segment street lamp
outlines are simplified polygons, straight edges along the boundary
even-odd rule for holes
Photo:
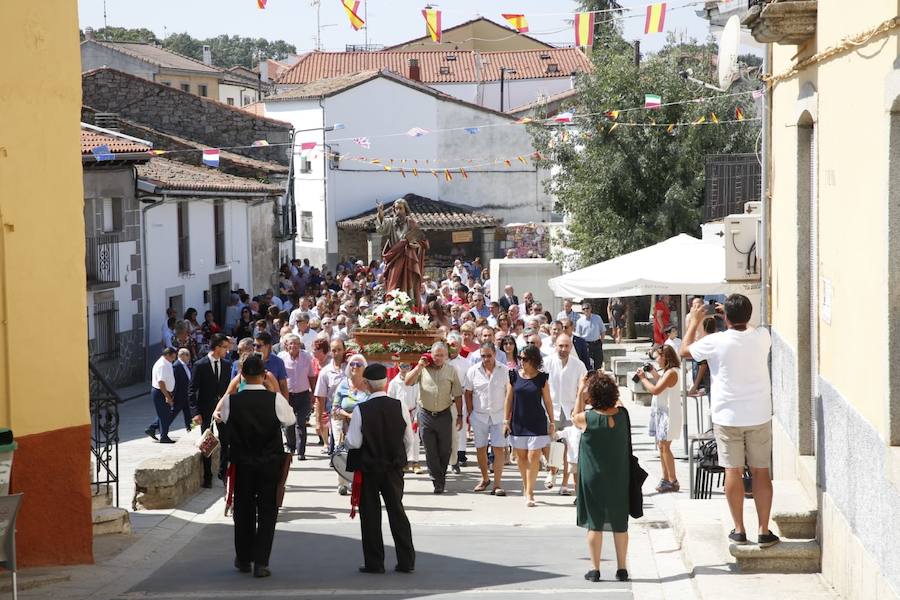
[[[518,72],[513,68],[505,67],[500,67],[500,111],[504,113],[504,97],[505,77],[507,73],[513,75]]]

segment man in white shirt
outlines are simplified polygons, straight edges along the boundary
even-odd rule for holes
[[[573,308],[573,302],[571,298],[565,298],[564,303],[563,310],[559,312],[557,316],[557,320],[568,319],[574,324],[580,316],[580,314],[575,312]]]
[[[745,295],[731,294],[722,306],[728,330],[697,339],[697,334],[707,311],[703,305],[692,307],[690,329],[686,332],[681,351],[681,356],[698,361],[707,360],[711,376],[711,414],[717,446],[719,464],[726,469],[725,492],[735,527],[729,536],[731,542],[739,544],[748,543],[743,519],[744,491],[742,476],[745,464],[751,468],[753,495],[758,515],[758,546],[768,547],[781,541],[768,529],[773,493],[769,470],[772,447],[772,419],[771,388],[767,363],[772,339],[767,329],[748,327],[753,305]]]
[[[462,415],[463,427],[452,433],[450,463],[452,472],[457,474],[461,473],[461,466],[467,466],[466,448],[467,436],[466,404],[462,403]],[[448,363],[456,370],[460,385],[464,388],[466,375],[470,364],[468,360],[460,354],[463,344],[463,338],[458,333],[454,332],[447,336],[448,351],[450,359]],[[452,420],[455,424],[458,416],[455,402],[451,407],[451,414]]]
[[[561,432],[572,423],[572,413],[576,404],[578,386],[583,376],[587,373],[587,369],[578,358],[572,356],[573,347],[571,338],[565,334],[561,334],[556,337],[555,353],[544,361],[544,368],[549,375],[550,392],[555,413],[554,418],[557,432]],[[559,493],[563,495],[569,495],[568,484],[568,461],[563,461],[563,478]],[[548,489],[554,486],[557,469],[552,468],[545,484],[549,482]],[[550,455],[548,450],[545,455]]]
[[[489,478],[487,448],[490,443],[494,456],[494,475],[492,495],[506,496],[501,484],[507,441],[504,431],[504,418],[505,402],[509,377],[507,367],[496,360],[496,348],[492,342],[483,342],[479,350],[481,361],[468,369],[464,384],[464,396],[474,434],[474,440],[479,468],[481,472],[481,481],[472,491],[479,492],[485,490],[490,483]]]
[[[412,366],[410,363],[402,363],[395,359],[395,366],[398,370],[397,374],[388,385],[387,395],[402,401],[409,415],[414,434],[417,434],[418,416],[419,384],[405,385],[405,378]],[[416,435],[408,458],[409,464],[407,469],[416,474],[421,473],[420,458],[420,446],[418,436]]]
[[[307,315],[307,323],[309,319],[309,312],[312,307],[312,304],[309,298],[304,296],[300,300],[299,306],[291,312],[289,319],[289,324],[292,328],[296,328],[297,322],[304,313]]]
[[[489,342],[493,343],[495,338],[495,332],[493,328],[489,326],[485,326],[479,329],[478,342],[482,344]],[[482,359],[480,352],[476,350],[470,353],[467,358],[472,366],[480,363]],[[507,361],[507,357],[505,352],[499,348],[495,348],[495,360],[500,363],[505,365]]]
[[[666,336],[664,344],[673,347],[677,354],[680,354],[680,352],[682,341],[678,336],[678,328],[674,325],[670,325],[663,330]]]
[[[310,315],[307,313],[301,313],[295,323],[294,333],[301,339],[303,349],[309,352],[312,350],[313,344],[317,336],[318,332],[310,327]]]
[[[156,362],[152,368],[151,383],[151,397],[158,417],[144,432],[149,436],[156,439],[156,429],[160,431],[159,443],[175,443],[168,436],[169,427],[172,419],[172,407],[174,403],[175,376],[174,375],[173,364],[176,359],[177,353],[173,347],[165,347],[160,358]]]

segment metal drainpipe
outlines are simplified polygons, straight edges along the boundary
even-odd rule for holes
[[[763,125],[762,138],[762,155],[761,194],[762,210],[760,232],[760,239],[757,244],[761,267],[760,279],[761,283],[760,306],[760,326],[769,326],[769,263],[769,221],[770,203],[768,197],[768,189],[770,169],[770,146],[771,112],[770,107],[771,93],[768,89],[762,104],[762,121]],[[771,63],[771,44],[768,44],[763,60],[762,72],[765,73]]]

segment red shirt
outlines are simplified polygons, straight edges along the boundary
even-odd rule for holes
[[[664,343],[667,337],[663,330],[670,324],[670,310],[667,304],[661,301],[657,301],[654,308],[654,341],[656,344],[660,344]],[[658,313],[662,312],[662,319],[658,318]]]

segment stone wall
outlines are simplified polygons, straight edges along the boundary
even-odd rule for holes
[[[342,257],[348,257],[352,256],[368,261],[368,239],[365,231],[349,230],[338,229],[338,254]]]
[[[89,353],[94,364],[110,384],[116,389],[147,380],[149,375],[145,372],[146,356],[144,345],[142,315],[132,315],[134,328],[128,331],[118,333],[118,352],[116,357],[105,360],[98,360],[94,358],[96,343],[95,339],[89,340]]]
[[[99,111],[116,113],[127,119],[176,135],[214,147],[229,147],[249,145],[258,140],[268,140],[271,144],[289,142],[290,124],[254,115],[246,111],[219,102],[210,98],[204,98],[111,69],[102,68],[82,74],[83,104]],[[234,152],[255,158],[288,164],[289,152],[285,145],[248,149],[233,149]]]

